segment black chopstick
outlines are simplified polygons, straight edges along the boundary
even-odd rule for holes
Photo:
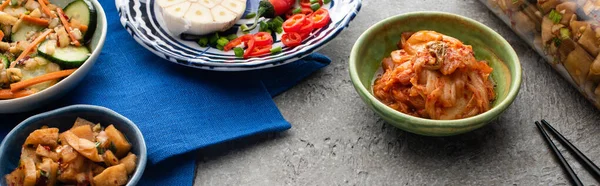
[[[592,172],[596,178],[596,179],[600,179],[600,168],[595,164],[577,148],[571,143],[561,134],[545,120],[541,120],[542,123],[548,128],[549,128],[551,133],[565,146],[572,152],[576,155],[574,156],[584,162],[583,165],[587,166],[588,170]]]
[[[563,156],[557,148],[541,125],[537,120],[535,123],[540,132],[544,137],[545,140],[552,150],[557,158],[559,159],[561,165],[566,172],[569,176],[570,177],[573,184],[579,186],[583,186],[582,182],[580,180],[571,167],[564,158]]]

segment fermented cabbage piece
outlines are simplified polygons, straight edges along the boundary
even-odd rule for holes
[[[59,164],[48,158],[44,158],[42,163],[39,166],[41,176],[46,177],[45,182],[47,186],[52,186],[56,185],[57,179],[58,170]]]
[[[125,156],[130,150],[131,149],[131,145],[122,133],[118,130],[112,125],[109,125],[109,126],[105,128],[105,132],[108,137],[108,142],[112,143],[113,144],[116,151],[113,153],[119,158],[121,158]]]
[[[391,52],[391,57],[383,60],[382,64],[384,71],[382,75],[374,81],[373,94],[381,101],[390,107],[401,112],[419,117],[444,120],[465,118],[485,112],[491,108],[491,103],[495,98],[492,82],[489,78],[493,69],[484,61],[476,61],[471,46],[465,45],[457,39],[432,31],[420,31],[413,34],[405,41],[400,42],[401,49]],[[404,33],[403,38],[408,37]]]
[[[578,42],[583,48],[593,56],[599,55],[598,54],[600,49],[599,48],[599,44],[596,32],[593,30],[591,26],[588,26],[583,32]]]
[[[93,142],[95,141],[94,134],[92,130],[92,126],[88,125],[80,125],[82,126],[77,126],[70,129],[71,132],[80,138],[86,139]]]
[[[109,166],[111,166],[119,164],[119,159],[113,154],[111,150],[107,150],[103,155],[104,162]]]
[[[91,171],[92,169],[93,176],[97,175],[103,172],[105,169],[104,167],[99,165],[95,163],[94,162],[91,166]]]
[[[127,156],[120,160],[120,163],[125,165],[126,169],[128,174],[132,174],[135,170],[136,166],[137,156],[135,154],[131,153],[130,152]]]
[[[100,156],[96,147],[96,144],[86,139],[80,138],[71,132],[67,131],[63,133],[63,134],[67,143],[83,156],[95,162],[103,162],[103,160],[101,156]]]
[[[38,129],[31,133],[29,135],[26,140],[24,144],[24,146],[30,146],[34,147],[38,145],[44,145],[52,147],[56,147],[58,143],[57,144],[59,133],[59,129],[57,128],[48,128],[44,129]]]
[[[593,58],[582,48],[578,46],[569,54],[564,62],[564,66],[565,68],[569,73],[577,85],[583,85],[588,75],[589,69],[593,61]]]
[[[121,164],[113,166],[107,168],[101,173],[93,178],[94,185],[97,186],[109,186],[120,185],[124,185],[127,183],[128,179],[126,168],[124,164]]]
[[[39,156],[49,158],[53,160],[54,161],[58,161],[58,154],[55,152],[51,151],[50,147],[39,145],[38,146],[36,149],[36,154]]]
[[[28,158],[26,159],[21,159],[21,162],[23,166],[24,170],[24,178],[23,185],[26,186],[34,186],[36,183],[38,175],[38,170],[37,172],[35,164],[33,160]]]
[[[95,124],[85,119],[81,118],[78,117],[74,123],[73,127],[71,128],[74,128],[79,126],[88,125],[93,127]]]
[[[9,174],[5,175],[6,182],[8,185],[21,186],[23,185],[24,177],[25,177],[24,172],[23,165],[20,165],[22,166],[16,168],[14,171]]]
[[[80,175],[84,173],[89,170],[90,170],[90,166],[89,165],[90,163],[88,159],[76,152],[69,152],[71,153],[64,153],[66,155],[68,154],[69,158],[69,161],[64,161],[60,164],[67,168],[61,168],[61,174],[59,174],[58,179],[60,182],[65,183],[69,183],[74,184],[78,183],[78,175]],[[64,154],[61,151],[61,155]],[[69,157],[73,156],[75,157]],[[69,148],[64,148],[67,149]]]

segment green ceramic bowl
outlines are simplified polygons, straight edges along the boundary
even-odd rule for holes
[[[351,79],[355,88],[362,100],[387,122],[399,128],[413,133],[430,136],[449,136],[468,132],[481,127],[497,117],[508,108],[518,94],[522,78],[521,66],[518,57],[510,44],[494,31],[486,26],[471,19],[452,14],[439,12],[415,12],[395,16],[377,23],[362,34],[353,47],[350,57],[349,68]],[[468,45],[472,45],[477,60],[486,60],[494,70],[491,76],[496,83],[495,91],[498,97],[493,103],[493,107],[489,111],[469,118],[453,120],[433,120],[416,117],[405,114],[388,107],[373,96],[371,86],[377,71],[380,67],[383,58],[390,56],[390,52],[397,50],[396,44],[400,39],[401,33],[409,31],[415,32],[422,30],[432,30],[458,39]]]

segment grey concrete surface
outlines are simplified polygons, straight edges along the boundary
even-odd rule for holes
[[[534,126],[534,120],[545,118],[551,123],[594,161],[600,163],[600,133],[599,112],[554,71],[547,63],[477,0],[421,0],[413,1],[391,0],[364,0],[361,12],[348,29],[321,51],[333,59],[333,63],[285,93],[274,99],[286,119],[292,123],[293,128],[287,132],[252,137],[222,144],[204,149],[199,153],[195,185],[445,185],[569,185],[568,180]],[[470,17],[491,27],[507,39],[518,53],[524,70],[524,78],[520,93],[513,105],[498,119],[485,127],[466,134],[450,137],[426,137],[404,132],[385,123],[361,101],[351,85],[347,70],[348,59],[352,45],[362,32],[379,20],[402,13],[422,10],[432,10],[450,12]],[[586,185],[599,185],[596,181],[562,149]]]

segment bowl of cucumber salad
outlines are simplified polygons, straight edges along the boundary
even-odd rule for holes
[[[58,98],[76,86],[91,69],[99,55],[105,41],[107,25],[105,13],[98,1],[86,0],[0,0],[0,113],[14,113],[32,110],[50,101]]]

